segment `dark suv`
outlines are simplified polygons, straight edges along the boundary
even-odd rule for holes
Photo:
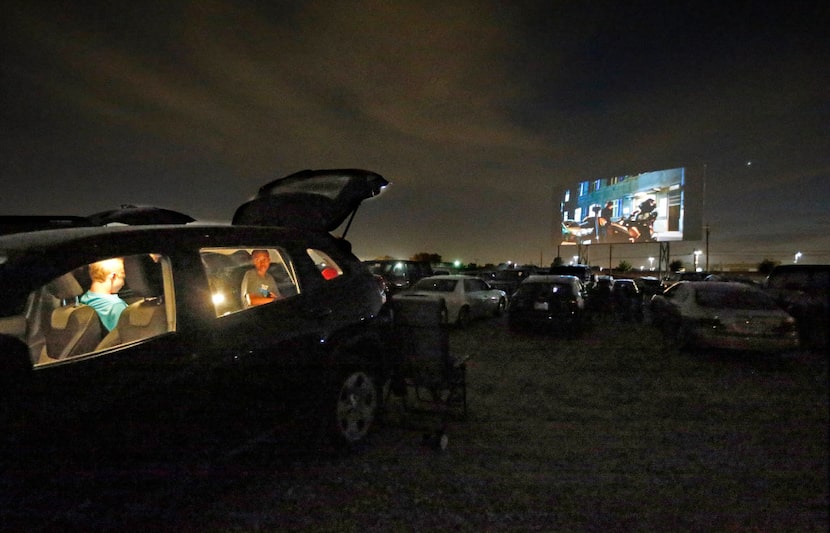
[[[430,262],[409,260],[374,260],[364,262],[372,273],[383,278],[389,290],[389,292],[393,294],[409,288],[419,280],[433,275],[433,271]]]
[[[828,347],[828,329],[830,329],[830,265],[791,264],[776,266],[770,273],[765,282],[765,288],[787,312],[791,314],[796,320],[802,345],[807,347],[824,348]]]
[[[378,194],[387,183],[382,176],[362,170],[305,171],[270,183],[236,212],[231,226],[171,224],[170,212],[133,207],[101,217],[71,218],[64,228],[59,218],[35,217],[32,231],[23,231],[27,218],[2,219],[13,232],[0,238],[0,442],[19,442],[22,437],[64,445],[84,437],[117,432],[128,427],[143,439],[185,425],[211,423],[220,411],[255,412],[268,419],[277,407],[303,402],[317,410],[312,416],[339,442],[349,444],[363,440],[372,427],[382,401],[380,390],[392,371],[393,355],[388,348],[387,324],[382,314],[385,301],[373,276],[351,252],[348,241],[330,234],[366,199]],[[116,323],[101,319],[89,296],[102,285],[119,291],[104,297],[124,303]],[[254,305],[245,274],[254,270],[254,256],[268,268],[253,290],[263,294],[265,305]],[[97,284],[97,265],[115,260],[117,267]],[[101,221],[139,224],[126,226],[99,226]]]

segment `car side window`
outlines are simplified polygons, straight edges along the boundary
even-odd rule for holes
[[[688,299],[690,291],[687,284],[679,284],[674,292],[674,301],[680,303],[684,302]]]
[[[679,289],[682,285],[677,284],[670,287],[664,291],[663,296],[665,298],[668,300],[675,300],[679,294]]]
[[[332,280],[337,278],[343,274],[341,267],[326,253],[317,249],[308,248],[307,253],[317,267],[322,277],[326,280]]]
[[[108,257],[65,273],[30,294],[27,305],[27,319],[29,326],[26,340],[36,366],[52,364],[125,344],[144,340],[176,330],[175,301],[173,296],[172,273],[169,259],[162,254],[148,253],[119,257]]]
[[[200,253],[203,266],[209,285],[211,297],[217,317],[223,316],[261,305],[274,302],[297,295],[300,291],[297,275],[288,253],[280,247],[268,246],[244,246],[242,247],[227,247],[201,248]]]
[[[487,286],[482,280],[476,279],[464,279],[465,287],[465,292],[474,292],[486,290]]]

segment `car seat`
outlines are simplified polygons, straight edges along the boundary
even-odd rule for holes
[[[162,298],[145,298],[131,304],[123,311],[115,328],[109,332],[97,346],[97,349],[109,348],[113,346],[159,335],[167,332],[167,323],[165,309]]]
[[[160,267],[147,254],[124,257],[125,268],[131,299],[138,298],[130,304],[122,313],[115,327],[98,344],[97,349],[104,349],[117,345],[163,334],[168,331],[167,318],[163,295],[163,284]]]
[[[47,356],[51,359],[61,359],[93,351],[102,337],[102,326],[97,314],[92,307],[79,303],[79,297],[83,292],[82,288],[72,273],[67,273],[47,284],[47,291],[59,301],[61,305],[52,311],[49,326],[46,330],[44,348]]]

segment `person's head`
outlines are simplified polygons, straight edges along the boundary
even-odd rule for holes
[[[611,201],[609,201],[605,203],[606,208],[610,208],[613,207],[613,202]]]
[[[270,265],[270,255],[268,251],[263,249],[258,249],[253,251],[251,255],[253,264],[255,268],[260,275],[264,275],[267,271]]]
[[[91,291],[100,293],[115,294],[124,286],[125,280],[125,272],[123,259],[119,258],[113,258],[90,264],[89,268],[89,272],[92,282]]]

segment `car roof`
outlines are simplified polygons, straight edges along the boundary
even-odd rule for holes
[[[565,283],[579,282],[580,280],[577,276],[569,275],[547,274],[534,274],[529,276],[522,281],[522,284],[529,283],[550,283],[554,282]]]
[[[363,200],[376,196],[390,183],[378,173],[359,169],[322,169],[301,171],[273,181],[261,187],[254,198],[238,207],[233,217],[231,226],[278,226],[302,229],[307,231],[330,232],[338,228],[349,216],[353,217]],[[177,211],[153,206],[122,205],[118,208],[84,216],[54,216],[48,215],[0,216],[0,235],[15,234],[28,234],[41,231],[62,230],[118,224],[149,226],[154,225],[185,225],[196,221],[193,217]]]
[[[719,291],[723,292],[734,291],[750,291],[763,292],[763,290],[755,286],[740,282],[732,281],[695,281],[683,280],[676,283],[679,285],[685,285],[697,291]]]
[[[791,264],[787,265],[777,265],[771,270],[770,275],[774,275],[791,272],[825,272],[830,271],[830,265],[826,264]]]
[[[267,238],[277,238],[285,240],[310,239],[314,236],[333,238],[327,233],[311,232],[296,228],[269,226],[232,226],[217,224],[199,224],[183,226],[161,224],[144,226],[98,226],[40,231],[7,235],[0,235],[0,254],[23,253],[35,253],[40,254],[53,248],[81,247],[88,242],[94,242],[97,247],[106,247],[109,241],[121,247],[128,241],[156,243],[160,248],[169,246],[168,241],[186,240],[203,242],[205,246],[211,246],[215,239],[232,239],[239,242]]]
[[[44,215],[6,215],[0,216],[0,235],[70,228],[103,226],[111,224],[128,225],[185,224],[196,221],[193,217],[180,212],[154,206],[123,205],[118,208],[104,211],[86,216]]]

